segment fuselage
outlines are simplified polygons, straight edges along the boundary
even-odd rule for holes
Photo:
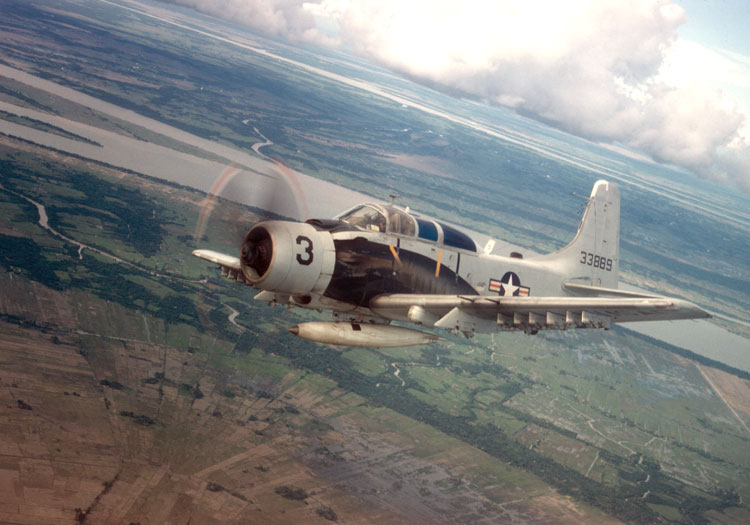
[[[530,296],[535,295],[560,295],[565,293],[561,286],[564,276],[551,265],[534,259],[523,259],[520,254],[508,257],[481,252],[469,236],[453,227],[393,206],[364,205],[344,213],[337,220],[307,221],[317,228],[329,232],[335,247],[335,263],[330,280],[320,297],[304,298],[308,302],[298,306],[319,307],[341,311],[356,311],[363,315],[383,316],[383,312],[374,315],[368,308],[370,299],[381,294]],[[366,220],[360,220],[365,211],[372,214]],[[387,316],[394,320],[404,320],[402,316]]]

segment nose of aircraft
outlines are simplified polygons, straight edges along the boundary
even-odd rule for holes
[[[271,261],[273,252],[273,243],[267,231],[262,228],[255,228],[249,232],[242,246],[241,255],[242,262],[247,266],[253,269],[261,276],[267,271]]]

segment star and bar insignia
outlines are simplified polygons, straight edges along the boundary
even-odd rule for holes
[[[530,291],[530,287],[521,286],[521,281],[517,274],[510,272],[506,272],[500,280],[494,279],[490,279],[489,284],[489,292],[496,292],[501,296],[528,296]]]

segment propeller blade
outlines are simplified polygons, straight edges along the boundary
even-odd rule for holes
[[[230,165],[216,178],[208,194],[201,205],[201,209],[194,236],[196,242],[202,237],[212,214],[223,199],[254,208],[254,212],[261,217],[257,222],[270,219],[282,219],[303,220],[307,219],[307,208],[304,193],[296,173],[282,162],[273,159],[268,165],[268,170],[264,173],[249,170]],[[249,227],[248,220],[239,213],[235,213],[227,219],[234,231],[232,236],[238,244],[242,243]]]

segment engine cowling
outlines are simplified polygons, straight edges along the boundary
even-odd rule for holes
[[[284,221],[266,221],[256,225],[247,234],[243,243],[240,260],[243,273],[247,281],[256,288],[289,295],[299,296],[311,293],[322,293],[328,285],[335,266],[335,249],[332,237],[329,232],[317,230],[309,224]]]

